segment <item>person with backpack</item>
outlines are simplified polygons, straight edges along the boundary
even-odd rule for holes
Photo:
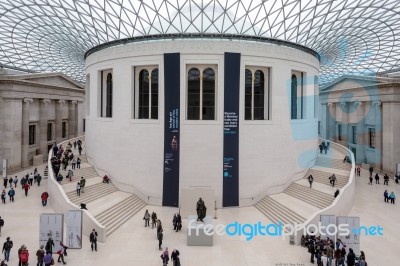
[[[38,249],[36,253],[37,259],[37,266],[43,266],[44,258],[45,254],[44,247],[45,246],[41,245],[40,249]]]
[[[42,206],[46,206],[47,205],[47,201],[49,197],[49,194],[45,191],[41,194]]]
[[[10,197],[10,202],[14,202],[15,190],[11,187],[9,191],[8,190],[9,199]]]
[[[20,250],[19,257],[21,265],[22,266],[28,266],[29,264],[29,252],[26,247],[25,245],[22,245]]]
[[[2,228],[4,225],[4,221],[1,217],[0,215],[0,237],[1,235]]]
[[[13,246],[13,241],[10,240],[10,237],[7,237],[6,240],[6,242],[4,242],[2,251],[4,254],[4,259],[8,262],[9,260],[10,252]]]

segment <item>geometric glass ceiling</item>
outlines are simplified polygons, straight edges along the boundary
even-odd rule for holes
[[[323,85],[344,74],[370,75],[377,72],[398,70],[400,55],[400,0],[313,0],[309,1],[291,0],[245,0],[241,1],[227,0],[67,0],[0,0],[0,64],[38,72],[61,72],[80,82],[84,82],[84,55],[87,50],[102,43],[125,38],[157,34],[211,33],[268,37],[301,44],[317,51],[321,57],[320,85]]]

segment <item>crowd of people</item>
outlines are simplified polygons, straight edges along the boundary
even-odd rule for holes
[[[157,214],[154,212],[151,213],[146,209],[143,219],[145,223],[145,227],[150,228],[150,219],[151,221],[151,229],[156,228],[156,237],[158,241],[158,246],[159,250],[164,252],[160,256],[164,265],[167,265],[170,259],[173,263],[173,266],[180,266],[180,260],[179,256],[180,254],[178,250],[174,249],[170,257],[169,252],[167,246],[163,251],[162,244],[164,236],[164,232],[161,220],[157,218]],[[173,217],[172,224],[173,222],[173,231],[178,232],[182,227],[182,219],[180,213],[176,213]]]
[[[374,177],[373,178],[374,168],[371,166],[369,169],[369,185],[373,185],[373,179],[375,179],[375,184],[380,184],[380,177],[378,173],[375,173]],[[394,191],[391,191],[390,195],[389,193],[386,189],[383,194],[384,198],[384,201],[388,203],[395,204],[396,195],[395,195]],[[384,180],[383,185],[389,186],[389,178],[388,174],[385,173],[383,178]],[[399,179],[399,177],[396,173],[395,180]],[[395,182],[398,183],[398,182],[399,181]]]
[[[318,266],[324,266],[322,265],[331,266],[346,266],[367,266],[365,254],[362,250],[357,257],[352,248],[346,249],[346,245],[339,239],[335,242],[327,236],[324,240],[322,237],[313,235],[303,235],[301,238],[301,246],[306,247],[310,255],[310,262],[314,264],[316,262]]]

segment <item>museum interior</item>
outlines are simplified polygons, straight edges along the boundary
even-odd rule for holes
[[[3,179],[2,202],[0,209],[0,243],[3,247],[0,265],[50,265],[61,263],[72,265],[233,265],[237,266],[256,265],[395,265],[400,204],[395,200],[400,193],[400,42],[400,2],[391,0],[253,0],[188,0],[184,1],[148,0],[0,0],[0,173]]]

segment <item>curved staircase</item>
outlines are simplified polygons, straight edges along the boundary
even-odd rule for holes
[[[93,166],[89,164],[85,153],[85,147],[82,143],[83,151],[80,156],[77,150],[72,149],[72,150],[76,159],[78,156],[81,160],[81,164],[80,169],[76,169],[72,170],[72,166],[70,164],[65,171],[61,170],[60,172],[64,177],[61,183],[62,187],[70,201],[78,206],[82,203],[86,204],[89,212],[96,218],[99,223],[106,227],[106,235],[108,236],[114,232],[143,208],[147,204],[134,194],[120,191],[112,183],[102,183],[103,179],[98,174]],[[77,183],[81,180],[82,176],[86,181],[84,192],[81,191],[80,196],[77,195],[76,188]],[[65,177],[70,169],[73,171],[73,176],[71,180]]]
[[[305,175],[303,179],[292,183],[281,193],[267,196],[254,205],[256,208],[275,224],[281,222],[284,224],[302,224],[310,217],[320,210],[325,208],[331,205],[335,199],[333,195],[336,189],[340,189],[346,185],[349,181],[350,172],[351,168],[351,164],[343,163],[344,154],[332,146],[326,154],[319,154],[314,167],[310,168]],[[334,172],[336,179],[334,188],[330,183],[329,178]],[[313,183],[311,189],[308,180],[310,173],[313,177]]]

